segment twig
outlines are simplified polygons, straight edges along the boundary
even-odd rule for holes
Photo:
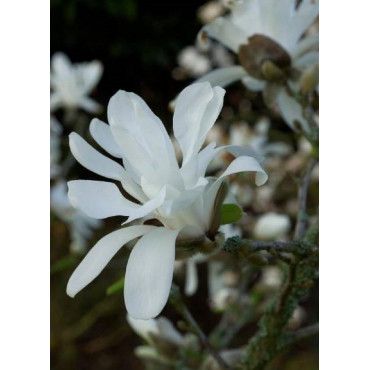
[[[287,337],[286,346],[291,345],[299,341],[306,339],[319,333],[319,323],[316,323],[301,329],[295,331],[288,334]]]
[[[308,189],[312,173],[312,171],[318,162],[319,161],[315,158],[311,160],[305,175],[302,181],[301,187],[299,191],[299,212],[294,235],[295,239],[299,239],[303,237],[305,230],[307,226],[307,216],[306,212],[307,202],[307,197]]]
[[[213,347],[210,343],[207,337],[198,324],[182,300],[180,292],[178,287],[173,284],[171,289],[170,300],[171,303],[175,308],[184,318],[190,325],[194,331],[200,339],[203,345],[207,348],[209,352],[214,358],[222,369],[227,369],[225,370],[231,369],[225,362],[219,354]]]

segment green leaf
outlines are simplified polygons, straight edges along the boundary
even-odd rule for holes
[[[111,295],[117,293],[118,291],[122,291],[122,290],[124,286],[124,277],[123,277],[111,285],[106,289],[106,293],[107,295]]]
[[[239,206],[235,204],[223,204],[221,208],[221,225],[229,224],[234,223],[241,219],[243,215],[243,213]]]

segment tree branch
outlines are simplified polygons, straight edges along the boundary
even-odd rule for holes
[[[183,317],[190,325],[195,333],[197,334],[203,345],[207,348],[209,352],[214,358],[222,369],[228,370],[230,368],[215,349],[213,347],[210,343],[207,337],[198,324],[188,309],[183,301],[182,301],[180,292],[178,287],[174,283],[171,288],[170,302],[175,308]]]

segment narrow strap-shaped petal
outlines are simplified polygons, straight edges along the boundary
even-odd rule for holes
[[[68,196],[71,203],[74,207],[80,210],[89,216],[97,219],[101,219],[114,216],[129,216],[138,211],[141,206],[126,199],[119,190],[117,186],[110,182],[83,180],[68,181]]]
[[[185,285],[185,294],[189,296],[193,295],[196,291],[198,286],[198,276],[197,269],[195,261],[191,258],[190,258],[185,262],[186,266]]]
[[[307,132],[309,131],[309,127],[308,122],[303,115],[303,109],[301,105],[291,96],[287,93],[286,89],[282,88],[279,92],[277,99],[277,104],[280,110],[281,114],[285,121],[293,130],[297,130],[296,121],[300,124],[303,130]]]
[[[291,42],[296,42],[300,39],[303,34],[314,21],[317,17],[319,13],[319,0],[303,0],[300,4],[297,10],[289,23],[290,31],[289,35],[295,39]]]
[[[183,155],[182,167],[197,154],[203,144],[207,134],[213,125],[219,114],[222,107],[225,90],[219,87],[212,88],[208,82],[193,84],[184,89],[180,94],[177,101],[174,116],[174,134],[181,148]]]
[[[68,76],[70,76],[72,69],[72,65],[69,59],[64,53],[58,52],[52,56],[51,61],[51,66],[52,72],[59,76],[57,77],[60,78],[64,78]]]
[[[201,31],[211,38],[216,40],[234,52],[237,53],[240,45],[247,42],[247,36],[244,31],[229,20],[223,17],[220,17],[215,20],[209,24],[203,27]],[[197,39],[201,40],[202,36]]]
[[[110,129],[109,125],[98,119],[94,118],[91,122],[89,128],[90,133],[96,142],[107,152],[111,155],[118,158],[122,158],[123,154],[121,149],[116,142]]]
[[[69,136],[69,142],[71,151],[74,156],[79,163],[91,171],[101,176],[116,180],[121,181],[124,176],[124,171],[123,167],[116,162],[106,157],[97,151],[80,136],[76,133],[72,132]]]
[[[138,242],[132,251],[129,258],[126,270],[124,292],[125,305],[130,316],[136,319],[150,319],[156,317],[162,310],[167,302],[170,291],[173,275],[175,256],[175,240],[180,230],[170,230],[163,227],[159,227],[144,235]]]
[[[103,71],[103,66],[101,62],[99,61],[95,60],[90,62],[80,64],[83,83],[84,90],[86,93],[90,93],[90,92],[98,83],[101,78]]]
[[[255,158],[247,156],[240,156],[233,161],[227,168],[221,176],[210,186],[208,190],[205,194],[204,209],[204,218],[208,220],[212,220],[212,214],[216,197],[220,188],[225,177],[235,173],[246,172],[256,172],[256,177],[255,181],[257,186],[263,185],[267,180],[268,177],[266,173],[262,168],[259,163]]]
[[[79,101],[79,106],[89,113],[97,113],[102,110],[102,106],[94,100],[90,98],[87,96],[83,96]]]
[[[308,51],[316,49],[318,49],[319,43],[319,36],[320,35],[316,34],[315,35],[309,36],[302,38],[298,43],[295,48],[292,56],[293,60],[298,58],[304,54]]]
[[[156,228],[152,226],[130,226],[132,227],[123,228],[113,232],[105,236],[101,239],[95,245],[88,253],[73,273],[69,280],[67,287],[67,294],[72,297],[74,296],[96,278],[121,247],[130,241]]]
[[[123,91],[119,91],[110,99],[108,107],[108,117],[112,132],[118,145],[120,146],[125,156],[124,163],[129,162],[130,166],[135,169],[138,178],[145,174],[149,181],[161,184],[176,182],[180,177],[175,175],[178,170],[178,166],[171,140],[162,123],[141,98],[135,94]]]
[[[133,181],[125,170],[120,164],[103,155],[95,149],[77,134],[73,132],[69,137],[70,148],[73,155],[79,163],[91,171],[101,176],[116,180],[121,181],[123,188],[132,196],[142,202],[144,202],[147,198],[138,185]]]
[[[216,86],[225,87],[237,81],[246,77],[247,75],[246,71],[243,67],[239,66],[232,66],[230,67],[218,68],[206,74],[200,78],[193,82],[195,83],[208,82],[214,87]],[[178,97],[177,97],[169,103],[169,108],[173,111],[175,108],[177,103]],[[258,80],[252,79],[256,82]]]

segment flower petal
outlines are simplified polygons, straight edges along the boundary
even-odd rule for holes
[[[178,166],[173,147],[170,139],[162,123],[141,98],[135,94],[123,91],[119,91],[110,99],[108,107],[108,117],[112,132],[118,145],[120,146],[125,157],[123,158],[125,166],[128,164],[134,169],[138,178],[144,175],[150,182],[157,183],[161,185],[174,182],[173,185],[180,185],[175,181],[179,180],[179,176],[175,176],[178,171]]]
[[[157,316],[163,309],[167,301],[170,291],[173,274],[175,257],[175,240],[180,230],[173,231],[162,227],[158,227],[144,235],[138,242],[132,251],[129,258],[126,270],[124,292],[125,305],[130,316],[136,319],[149,319]]]
[[[69,140],[71,152],[79,163],[91,171],[101,176],[120,181],[126,192],[143,203],[147,198],[138,185],[131,179],[129,175],[121,165],[107,157],[103,155],[95,149],[77,134],[73,132],[69,136]]]
[[[52,56],[51,61],[51,66],[52,72],[60,76],[57,77],[59,78],[64,78],[71,75],[72,67],[72,65],[69,59],[64,53],[58,52]]]
[[[97,143],[107,152],[111,155],[118,158],[122,158],[123,154],[121,149],[116,142],[110,129],[109,125],[98,119],[94,118],[90,123],[89,130],[92,136]]]
[[[88,93],[96,86],[101,78],[103,71],[103,66],[101,62],[96,60],[95,60],[91,62],[83,63],[79,64],[78,67],[80,70],[82,76],[84,88],[85,92]]]
[[[185,262],[186,266],[185,285],[185,294],[189,296],[193,295],[196,291],[198,286],[198,277],[196,265],[195,261],[191,258],[190,258]]]
[[[189,86],[182,91],[178,98],[174,115],[174,134],[181,148],[183,155],[182,167],[197,154],[203,144],[208,133],[218,116],[222,107],[225,90],[219,87],[212,88],[208,82],[196,83]]]
[[[85,96],[81,98],[78,103],[81,108],[90,113],[97,113],[102,110],[102,106],[92,99],[86,96]]]
[[[119,190],[117,186],[110,182],[83,180],[68,181],[68,196],[71,203],[74,207],[80,210],[89,216],[97,219],[101,219],[114,216],[129,216],[138,210],[141,206],[126,199]]]
[[[152,226],[143,226],[132,226],[115,231],[105,236],[97,242],[93,248],[88,253],[73,273],[68,282],[67,289],[67,294],[72,297],[73,297],[81,290],[85,287],[99,275],[103,269],[123,245],[136,238],[156,228]]]
[[[203,32],[208,36],[218,41],[225,46],[234,52],[237,53],[240,45],[247,43],[247,35],[238,27],[227,19],[222,17],[220,17],[215,20],[202,28],[201,32]],[[202,37],[198,38],[202,40]]]
[[[221,176],[210,186],[208,190],[205,194],[204,206],[203,211],[203,217],[208,220],[211,220],[215,201],[216,197],[225,177],[232,174],[242,172],[256,172],[256,177],[255,181],[257,186],[263,185],[267,180],[268,177],[266,173],[255,158],[247,156],[241,156],[235,159],[231,163]]]
[[[69,136],[69,142],[71,151],[74,156],[79,163],[91,171],[101,176],[120,181],[125,176],[123,167],[114,161],[106,157],[100,153],[96,150],[81,137],[73,131]]]
[[[303,115],[303,109],[301,105],[292,97],[287,93],[286,89],[282,88],[284,89],[280,89],[279,93],[277,96],[277,104],[280,110],[281,114],[285,121],[293,130],[297,129],[296,123],[297,121],[305,132],[309,132],[309,127],[308,122]]]

